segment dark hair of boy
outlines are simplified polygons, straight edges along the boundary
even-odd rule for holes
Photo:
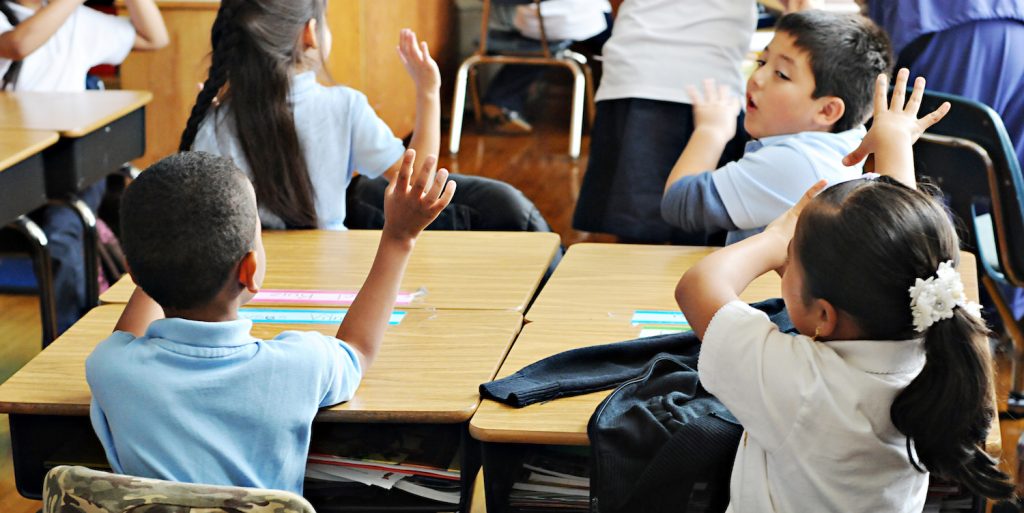
[[[945,208],[926,193],[905,186],[884,176],[876,180],[851,180],[826,189],[800,214],[792,249],[797,254],[804,273],[804,300],[823,299],[852,317],[866,340],[906,340],[922,336],[914,330],[909,290],[918,278],[933,277],[942,261],[959,262],[959,240]],[[990,385],[992,377],[986,328],[982,321],[956,306],[952,318],[937,321],[924,332],[925,367],[895,399],[889,412],[894,426],[907,438],[907,456],[916,469],[960,482],[974,492],[992,498],[1006,498],[1015,490],[1007,475],[999,470],[997,461],[983,450],[994,412],[994,402]],[[912,440],[916,455],[910,452]]]
[[[223,0],[211,30],[212,55],[208,76],[197,98],[181,138],[179,151],[191,150],[201,124],[218,94],[222,94],[220,105],[234,105],[230,112],[240,144],[252,173],[253,183],[260,207],[279,216],[290,228],[316,228],[317,222],[313,188],[296,129],[289,99],[293,66],[302,62],[303,52],[298,39],[309,20],[316,20],[320,38],[324,24],[325,0]]]
[[[7,70],[3,76],[0,85],[0,91],[15,88],[23,62],[19,60],[10,62]],[[13,27],[18,25],[20,21],[8,3],[10,0],[0,0],[0,14],[3,14],[7,21]]]
[[[784,32],[794,37],[796,46],[808,53],[816,87],[811,97],[836,96],[844,101],[845,112],[832,128],[833,133],[845,131],[864,123],[871,115],[875,80],[880,73],[891,73],[893,60],[889,38],[883,30],[868,18],[859,15],[831,13],[817,10],[810,10],[784,15],[776,25],[776,31]]]
[[[204,152],[182,152],[162,159],[145,170],[125,191],[121,208],[122,241],[129,266],[136,283],[163,308],[185,309],[203,306],[217,295],[228,282],[242,258],[253,249],[258,220],[256,205],[246,176],[227,159]]]

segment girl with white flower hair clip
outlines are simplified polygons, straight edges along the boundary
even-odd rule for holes
[[[959,482],[974,493],[994,498],[1010,497],[1014,486],[983,448],[995,412],[986,328],[975,305],[967,301],[958,270],[959,242],[946,209],[928,193],[918,190],[914,175],[912,145],[923,131],[948,113],[948,103],[918,120],[925,79],[919,77],[908,100],[906,93],[909,71],[898,72],[891,104],[886,97],[888,78],[881,74],[876,85],[874,124],[861,145],[844,160],[848,166],[874,153],[878,178],[848,181],[823,190],[824,180],[810,189],[800,202],[757,235],[709,255],[683,275],[675,291],[679,306],[703,344],[698,367],[702,385],[728,407],[746,429],[733,466],[730,511],[922,511],[930,473]],[[782,275],[782,295],[795,332],[783,332],[762,312],[739,300],[739,294],[759,276],[774,269]]]

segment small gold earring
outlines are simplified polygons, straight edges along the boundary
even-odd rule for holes
[[[818,338],[820,334],[820,326],[816,326],[814,334],[812,338],[812,340],[817,341]]]

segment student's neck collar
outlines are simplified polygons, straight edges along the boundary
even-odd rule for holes
[[[209,303],[199,307],[187,309],[183,309],[163,308],[165,317],[170,318],[179,318],[196,321],[209,322],[220,322],[233,321],[239,319],[238,312],[239,306],[237,300],[227,302],[221,301],[217,298]]]

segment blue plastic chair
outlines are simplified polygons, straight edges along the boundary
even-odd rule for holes
[[[929,178],[941,188],[950,208],[959,219],[962,244],[977,256],[982,284],[994,303],[1013,348],[1013,376],[1011,396],[1021,397],[1024,374],[1021,358],[1024,347],[1024,332],[1020,319],[1016,319],[1005,296],[1016,288],[1024,288],[1024,184],[1019,161],[999,114],[986,105],[963,97],[928,91],[923,98],[921,112],[929,112],[948,100],[952,106],[950,113],[921,137],[915,148],[915,164],[919,178]]]

